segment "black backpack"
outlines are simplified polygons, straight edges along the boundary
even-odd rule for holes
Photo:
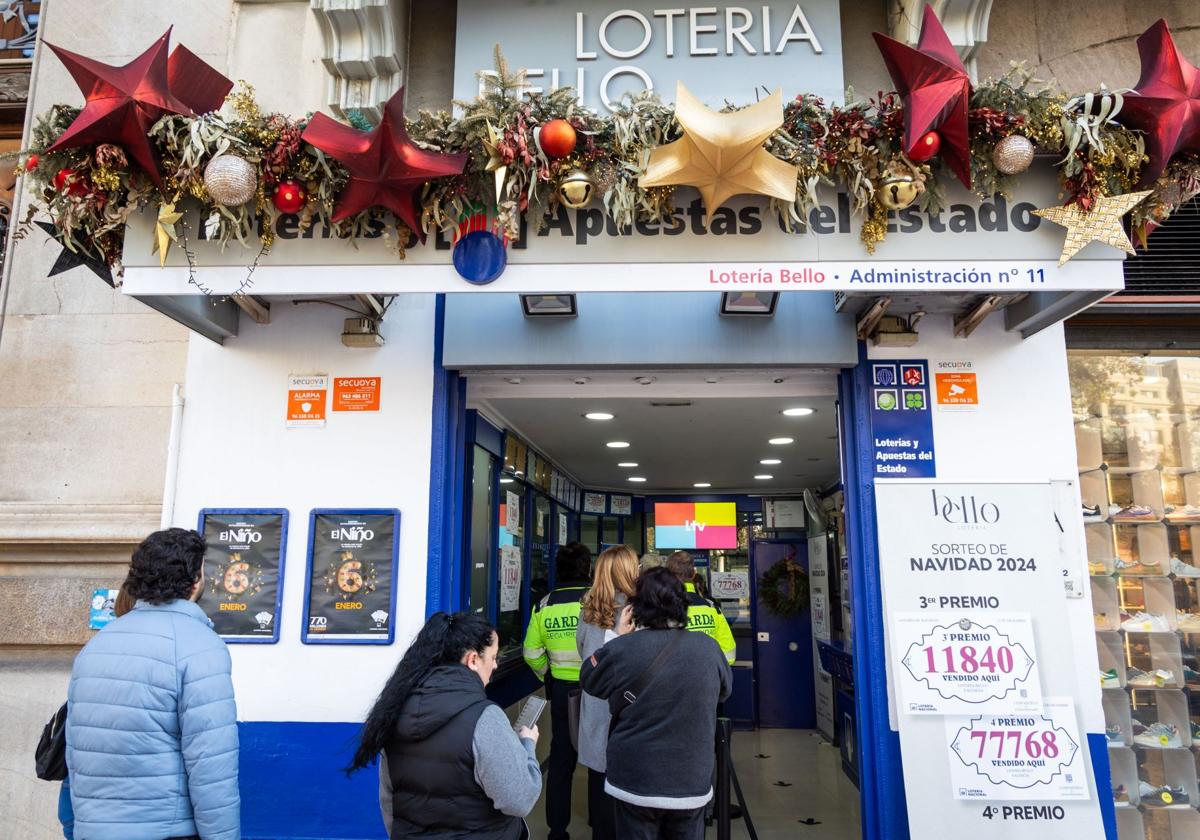
[[[51,781],[60,781],[67,778],[68,772],[66,761],[66,738],[65,731],[68,707],[65,702],[45,725],[35,751],[36,776],[40,779]]]

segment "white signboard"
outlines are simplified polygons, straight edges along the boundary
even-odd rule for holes
[[[769,499],[764,501],[764,526],[768,529],[786,529],[805,530],[808,524],[806,508],[802,499]]]
[[[710,577],[711,594],[715,599],[722,600],[742,599],[750,596],[749,578],[747,572],[720,572],[712,571]]]
[[[831,623],[829,617],[829,605],[828,540],[825,533],[808,538],[809,578],[813,633],[814,639],[827,642],[831,641]],[[819,669],[819,659],[816,665]]]
[[[521,500],[520,495],[511,491],[506,491],[505,522],[505,528],[507,533],[513,535],[519,535],[521,531],[521,518],[520,514]]]
[[[780,80],[803,79],[806,89],[833,102],[842,102],[844,92],[840,13],[838,0],[807,0],[803,3],[773,1],[741,6],[687,6],[675,8],[627,0],[577,0],[565,3],[497,2],[490,0],[459,0],[455,49],[454,98],[462,101],[476,98],[482,86],[477,74],[494,70],[493,47],[499,43],[511,68],[525,69],[527,90],[537,91],[569,86],[575,88],[582,104],[605,112],[625,94],[653,90],[669,101],[674,97],[676,79],[682,80],[694,94],[715,108],[727,101],[753,102],[756,89],[779,86]]]
[[[519,548],[512,546],[502,546],[500,550],[500,612],[509,612],[519,609],[522,571],[521,565],[521,552]]]
[[[948,837],[969,837],[973,840],[1057,840],[1062,837],[1097,838],[1105,836],[1099,806],[1092,773],[1088,742],[1077,729],[1081,705],[1096,703],[1094,663],[1079,661],[1072,639],[1091,628],[1072,627],[1063,581],[1063,565],[1050,483],[969,484],[913,480],[877,480],[875,484],[880,573],[882,583],[892,728],[899,730],[911,840],[944,840]],[[1046,761],[1047,732],[1053,732],[1054,747],[1076,745],[1078,751],[1053,779]],[[1044,797],[1058,801],[1041,806],[1021,803],[1043,799],[1040,793],[1006,795],[1022,783],[1030,791],[1059,790]],[[1005,753],[999,755],[1001,735],[970,735],[973,729],[1003,732]],[[1073,708],[1066,710],[1041,698],[1060,698]],[[934,708],[908,707],[915,690],[920,703]],[[1031,661],[1024,681],[1015,679],[1025,670],[1025,656]],[[969,713],[969,699],[986,708]],[[1027,712],[1035,696],[1043,704]],[[1012,769],[1006,777],[996,774],[1004,766]],[[1002,709],[990,704],[1011,703]]]
[[[889,626],[893,662],[898,662],[897,675],[900,711],[905,714],[967,714],[971,713],[1030,714],[1042,711],[1041,691],[1036,662],[1032,627],[1029,614],[1005,614],[983,611],[958,613],[940,612],[894,613]]]
[[[959,800],[1086,800],[1090,798],[1073,701],[1069,698],[1046,698],[1043,713],[1028,715],[981,715],[970,717],[949,717],[945,719],[946,737],[952,757],[949,763],[952,795]]]
[[[606,496],[602,493],[585,493],[583,503],[583,512],[593,514],[602,514],[606,513]]]
[[[558,542],[563,545],[569,541],[569,536],[568,517],[566,513],[558,512]]]
[[[631,515],[632,511],[632,496],[612,495],[609,502],[610,506],[610,513],[614,515],[627,516]]]

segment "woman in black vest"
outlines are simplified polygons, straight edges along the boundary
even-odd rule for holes
[[[541,774],[535,754],[537,727],[514,732],[503,710],[487,699],[484,689],[497,665],[498,639],[495,630],[482,616],[465,613],[432,615],[405,654],[377,700],[360,732],[359,744],[348,772],[367,767],[380,755],[380,805],[391,838],[514,840],[529,836],[523,819],[532,809],[540,796]]]

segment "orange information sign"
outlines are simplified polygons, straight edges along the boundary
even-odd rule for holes
[[[979,403],[977,377],[975,373],[958,372],[954,373],[935,373],[938,406],[942,408],[954,408],[970,410],[978,407]]]
[[[287,428],[312,428],[325,426],[328,389],[328,376],[321,374],[311,375],[290,375],[288,383],[287,419]]]
[[[348,377],[334,379],[333,404],[333,411],[380,411],[380,397],[381,377]]]

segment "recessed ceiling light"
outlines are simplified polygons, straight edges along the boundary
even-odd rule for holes
[[[711,483],[705,482],[698,482],[693,484],[693,487],[698,488],[707,488],[711,487]]]
[[[773,475],[767,474],[758,474],[753,477],[757,480],[769,480],[773,479]]]
[[[769,459],[762,459],[758,462],[762,465],[778,465],[782,463],[780,459],[767,458]]]
[[[620,462],[616,465],[621,468],[635,468],[639,466],[638,462]]]
[[[641,483],[647,482],[645,477],[632,476],[628,478],[628,482]]]
[[[811,408],[803,407],[794,407],[786,409],[781,412],[784,416],[795,417],[807,416],[813,414],[815,410]]]
[[[589,412],[584,415],[584,417],[589,420],[600,421],[605,421],[614,419],[614,415],[606,412]]]
[[[794,443],[794,439],[790,437],[777,437],[769,439],[768,443],[772,445],[788,445]]]
[[[619,449],[628,448],[630,445],[630,443],[623,441],[611,441],[605,444],[609,448]]]
[[[514,479],[510,478],[501,478],[499,481],[500,484],[509,484],[513,483]]]

